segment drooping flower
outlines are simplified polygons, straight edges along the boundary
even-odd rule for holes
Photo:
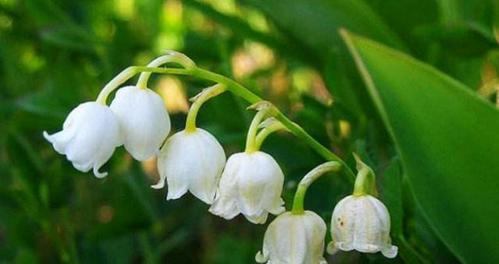
[[[135,86],[126,86],[118,90],[115,97],[110,106],[113,112],[117,115],[124,137],[124,146],[131,155],[136,159],[142,161],[147,159],[158,153],[159,148],[166,138],[170,131],[170,120],[163,101],[159,95],[153,91],[147,88],[143,89]]]
[[[280,196],[283,188],[284,176],[282,171],[277,163],[269,154],[259,151],[253,152],[246,152],[234,154],[228,159],[226,166],[221,177],[219,187],[216,194],[214,202],[209,211],[214,214],[222,217],[226,219],[231,219],[241,213],[251,222],[257,224],[265,223],[269,212],[276,215],[284,212],[283,201]]]
[[[95,176],[100,178],[105,177],[107,173],[99,172],[100,167],[109,160],[113,153],[115,148],[122,144],[122,136],[117,117],[107,106],[94,102],[87,102],[81,104],[70,112],[63,125],[63,130],[51,135],[44,131],[44,137],[53,144],[54,149],[59,153],[67,156],[67,159],[72,162],[73,166],[77,169],[83,172],[87,172],[92,168]]]
[[[338,250],[348,251],[355,250],[365,253],[372,253],[381,252],[386,258],[393,258],[397,255],[398,247],[391,245],[390,232],[390,217],[387,209],[382,202],[370,195],[350,195],[340,201],[336,206],[333,212],[331,223],[331,232],[333,240],[328,246],[328,252],[331,254]]]
[[[255,260],[259,263],[284,264],[328,264],[323,257],[324,249],[324,240],[327,228],[324,220],[315,213],[311,211],[304,211],[303,213],[295,214],[287,212],[278,216],[268,227],[264,237],[263,251],[257,253]]]
[[[188,191],[207,204],[212,204],[221,173],[225,164],[226,158],[223,148],[211,134],[204,130],[196,127],[194,131],[182,131],[177,133],[170,137],[162,148],[158,160],[158,168],[161,178],[159,182],[152,187],[158,189],[163,187],[166,179],[168,186],[167,200],[176,199],[180,197]]]

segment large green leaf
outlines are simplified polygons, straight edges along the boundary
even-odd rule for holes
[[[499,159],[499,111],[473,93],[470,89],[433,68],[402,53],[383,46],[373,41],[343,31],[342,34],[364,79],[369,92],[379,112],[397,147],[406,174],[417,202],[435,231],[458,258],[465,263],[499,263],[499,205]]]

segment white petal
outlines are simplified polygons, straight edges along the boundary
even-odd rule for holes
[[[269,206],[268,208],[268,212],[272,213],[270,214],[278,215],[284,212],[285,210],[284,204],[285,204],[283,199],[279,197],[278,199],[275,199],[274,204]]]
[[[166,176],[167,175],[162,174],[161,176],[160,174],[160,178],[159,180],[156,184],[152,185],[151,184],[151,188],[156,189],[161,189],[165,186]]]
[[[213,214],[220,216],[228,220],[233,218],[241,212],[237,204],[238,188],[237,190],[238,178],[238,173],[240,170],[241,160],[245,156],[241,153],[237,153],[230,156],[223,171],[215,197],[214,201],[212,205],[209,210]]]
[[[266,159],[269,164],[269,175],[273,175],[267,180],[265,187],[263,195],[260,202],[260,206],[269,212],[276,215],[281,213],[285,211],[284,202],[281,197],[284,180],[284,175],[282,171],[277,163],[269,154],[264,153],[267,157]]]
[[[337,251],[338,253],[338,247],[337,249],[336,244],[334,241],[330,241],[332,242],[329,242],[327,246],[327,250],[328,254],[331,254],[332,255],[336,253]]]
[[[327,230],[326,224],[322,218],[315,213],[311,211],[305,211],[304,215],[300,219],[305,230],[306,241],[305,243],[307,246],[307,254],[306,259],[314,262],[318,260],[323,260],[324,248],[324,240]]]
[[[349,196],[341,200],[336,206],[333,212],[331,225],[332,236],[335,243],[335,247],[345,251],[354,249],[361,252],[368,253],[373,253],[381,251],[386,253],[386,256],[395,256],[397,253],[397,248],[392,246],[389,235],[390,229],[390,219],[388,211],[384,205],[377,199],[369,195],[361,196]]]
[[[237,216],[240,212],[238,208],[236,203],[232,200],[225,199],[221,198],[222,199],[216,199],[216,197],[213,203],[209,209],[209,212],[213,214],[221,217],[227,220],[230,220]]]
[[[194,132],[188,132],[182,131],[172,136],[165,144],[158,159],[158,167],[162,180],[156,185],[160,187],[165,178],[168,184],[168,199],[175,199],[181,196],[188,190],[195,196],[207,204],[211,204],[214,198],[219,179],[225,164],[225,154],[222,147],[212,135],[202,129],[198,129]]]
[[[280,215],[269,225],[265,235],[264,241],[263,254],[268,259],[269,263],[324,263],[323,253],[324,251],[324,239],[326,232],[326,224],[319,216],[312,212],[307,211],[303,214],[297,215],[287,212]]]
[[[382,249],[381,251],[384,256],[388,258],[395,258],[398,252],[398,247],[394,246],[389,246],[387,247]]]
[[[78,170],[83,172],[87,172],[91,169],[93,165],[93,161],[90,161],[86,163],[82,163],[74,162],[72,163],[74,167]]]
[[[166,179],[168,187],[167,196],[167,200],[176,199],[180,197],[188,191],[188,178],[183,177],[190,172],[188,170],[192,163],[187,164],[188,160],[184,160],[183,155],[177,155],[177,151],[185,151],[182,142],[182,132],[179,132],[170,137],[162,148],[157,161],[159,173],[162,179]]]
[[[260,251],[256,254],[255,259],[255,261],[258,263],[266,263],[268,260],[268,256],[261,252],[263,251]]]
[[[346,242],[336,242],[335,244],[336,248],[341,250],[344,251],[350,251],[355,249],[355,248],[352,243]]]
[[[348,196],[340,201],[335,207],[332,215],[331,226],[332,238],[335,243],[335,247],[344,250],[350,250],[354,248],[347,249],[353,244],[354,238],[354,232],[355,222],[354,220],[356,217],[354,209],[354,206],[351,206],[353,200],[353,196]]]
[[[122,129],[124,133],[124,145],[127,150],[135,159],[143,161],[155,155],[167,136],[170,130],[170,120],[163,101],[160,96],[150,89],[142,89],[135,86],[127,86],[119,89],[110,107],[117,115]]]
[[[93,169],[93,171],[94,175],[98,178],[103,178],[107,176],[109,174],[106,172],[99,172],[99,168],[101,168],[96,166]]]
[[[97,171],[104,163],[108,161],[117,146],[121,145],[122,137],[117,119],[113,112],[107,107],[94,102],[88,102],[78,105],[68,116],[63,125],[63,130],[52,135],[44,132],[44,137],[53,144],[56,151],[67,156],[67,159],[72,162],[74,167],[79,170],[85,172],[89,171],[93,166],[94,174],[98,177],[102,177],[106,175]]]
[[[198,128],[195,132],[186,133],[186,136],[189,137],[194,149],[190,156],[197,163],[195,168],[189,176],[190,181],[189,186],[189,191],[198,198],[208,204],[212,204],[215,196],[216,191],[222,171],[225,165],[226,159],[223,148],[213,136],[204,130]]]
[[[382,248],[378,245],[365,243],[359,243],[356,241],[353,246],[354,246],[354,249],[360,252],[365,253],[375,253],[380,251],[381,249]]]
[[[232,218],[240,212],[252,223],[260,224],[265,222],[269,212],[276,214],[284,212],[283,202],[280,197],[284,179],[282,172],[277,163],[270,155],[262,152],[255,152],[250,154],[246,153],[237,153],[231,156],[227,162],[226,167],[222,175],[213,206],[210,208],[210,212],[228,219]]]
[[[266,221],[268,217],[268,213],[267,211],[263,211],[257,214],[251,215],[244,215],[248,221],[249,221],[254,224],[264,224]]]
[[[239,173],[238,171],[239,206],[243,214],[249,216],[261,216],[271,210],[275,212],[281,212],[281,208],[275,206],[276,203],[280,205],[284,176],[277,162],[270,155],[259,151],[249,154],[244,153],[245,156],[242,161]]]
[[[66,148],[67,145],[74,136],[75,135],[74,131],[63,131],[65,130],[58,132],[51,135],[49,135],[45,130],[43,133],[44,138],[48,141],[53,144],[54,149],[60,154],[65,154]]]

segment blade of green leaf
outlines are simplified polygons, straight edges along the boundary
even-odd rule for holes
[[[498,241],[499,227],[497,223],[499,216],[499,197],[497,193],[499,186],[499,164],[497,160],[499,148],[499,111],[473,93],[470,89],[433,68],[400,52],[393,50],[371,40],[342,31],[341,33],[352,54],[372,98],[386,126],[396,144],[406,175],[411,186],[416,200],[436,233],[459,259],[466,263],[499,263]]]
[[[310,48],[322,59],[324,54],[334,46],[338,47],[341,42],[339,37],[336,33],[339,27],[347,27],[367,35],[395,47],[403,48],[403,44],[399,39],[371,8],[362,1],[358,0],[295,0],[291,1],[271,0],[262,1],[258,0],[242,0],[241,2],[256,7],[266,14],[284,32],[291,36],[292,38]]]

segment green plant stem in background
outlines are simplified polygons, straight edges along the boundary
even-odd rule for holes
[[[314,181],[327,172],[334,171],[338,171],[342,166],[339,162],[335,161],[331,161],[322,164],[316,167],[304,176],[300,182],[296,191],[291,212],[294,214],[303,214],[304,210],[304,201],[307,189]]]
[[[178,68],[164,68],[154,67],[132,66],[127,68],[110,81],[102,90],[96,101],[104,105],[110,93],[136,74],[143,72],[148,72],[162,74],[188,75],[222,84],[226,87],[227,90],[240,97],[252,104],[262,101],[262,98],[261,98],[240,84],[233,80],[222,75],[196,67],[184,69]],[[283,113],[276,109],[275,118],[281,122],[284,126],[296,136],[305,142],[315,151],[320,155],[327,160],[336,161],[340,163],[344,168],[351,181],[356,177],[353,172],[342,159],[325,147],[308,134],[303,128],[286,117]]]
[[[224,92],[225,88],[221,84],[217,84],[205,89],[193,98],[191,99],[193,102],[191,106],[187,115],[185,131],[188,132],[194,132],[196,129],[196,122],[197,114],[200,108],[205,102],[211,98],[216,96]]]

